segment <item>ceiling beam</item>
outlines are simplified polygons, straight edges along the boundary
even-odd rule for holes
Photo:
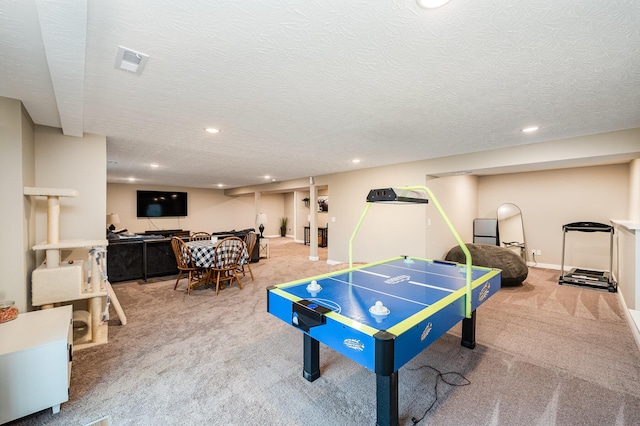
[[[54,2],[43,0],[36,0],[39,22],[51,80],[62,127],[63,134],[72,136],[83,137],[84,108],[84,76],[87,30],[87,0],[67,0]]]

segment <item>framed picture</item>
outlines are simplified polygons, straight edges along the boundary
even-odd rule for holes
[[[317,202],[318,204],[318,212],[328,212],[328,196],[318,196]]]

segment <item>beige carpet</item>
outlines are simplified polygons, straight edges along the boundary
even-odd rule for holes
[[[121,327],[113,311],[108,344],[75,352],[69,400],[55,416],[48,409],[12,423],[16,425],[85,425],[106,415],[114,425],[375,425],[375,374],[321,345],[321,377],[311,384],[302,378],[302,333],[266,313],[265,292],[269,285],[344,268],[326,265],[326,249],[320,249],[321,262],[308,261],[308,248],[283,237],[271,240],[270,257],[252,265],[256,281],[244,277],[244,291],[235,285],[222,291],[217,298],[211,289],[199,289],[186,296],[184,285],[173,291],[175,278],[113,285],[129,321]],[[400,415],[402,425],[410,425],[412,417],[420,418],[435,399],[436,372],[430,366],[442,372],[459,372],[471,382],[466,387],[438,383],[438,399],[420,424],[445,425],[640,425],[640,355],[614,293],[557,284],[557,271],[531,268],[523,287],[504,288],[478,310],[476,350],[460,347],[458,325],[399,371]],[[455,375],[444,376],[461,385],[464,379]]]

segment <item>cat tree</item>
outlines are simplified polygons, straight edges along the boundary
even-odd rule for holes
[[[78,309],[73,312],[74,325],[80,325],[83,333],[74,338],[74,349],[80,349],[108,342],[108,326],[107,321],[109,302],[113,304],[122,324],[126,325],[126,318],[106,276],[106,252],[107,240],[59,240],[60,197],[77,197],[78,191],[70,189],[24,187],[24,195],[47,197],[47,241],[34,246],[32,250],[45,250],[45,262],[32,272],[32,305],[45,309],[72,302],[86,301],[86,310]],[[61,249],[89,249],[89,268],[84,260],[73,260],[61,262]],[[72,303],[77,307],[83,303]]]

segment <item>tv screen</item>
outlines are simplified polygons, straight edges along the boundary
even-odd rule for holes
[[[187,216],[187,192],[151,191],[143,191],[139,190],[137,193],[137,217],[168,217]]]

